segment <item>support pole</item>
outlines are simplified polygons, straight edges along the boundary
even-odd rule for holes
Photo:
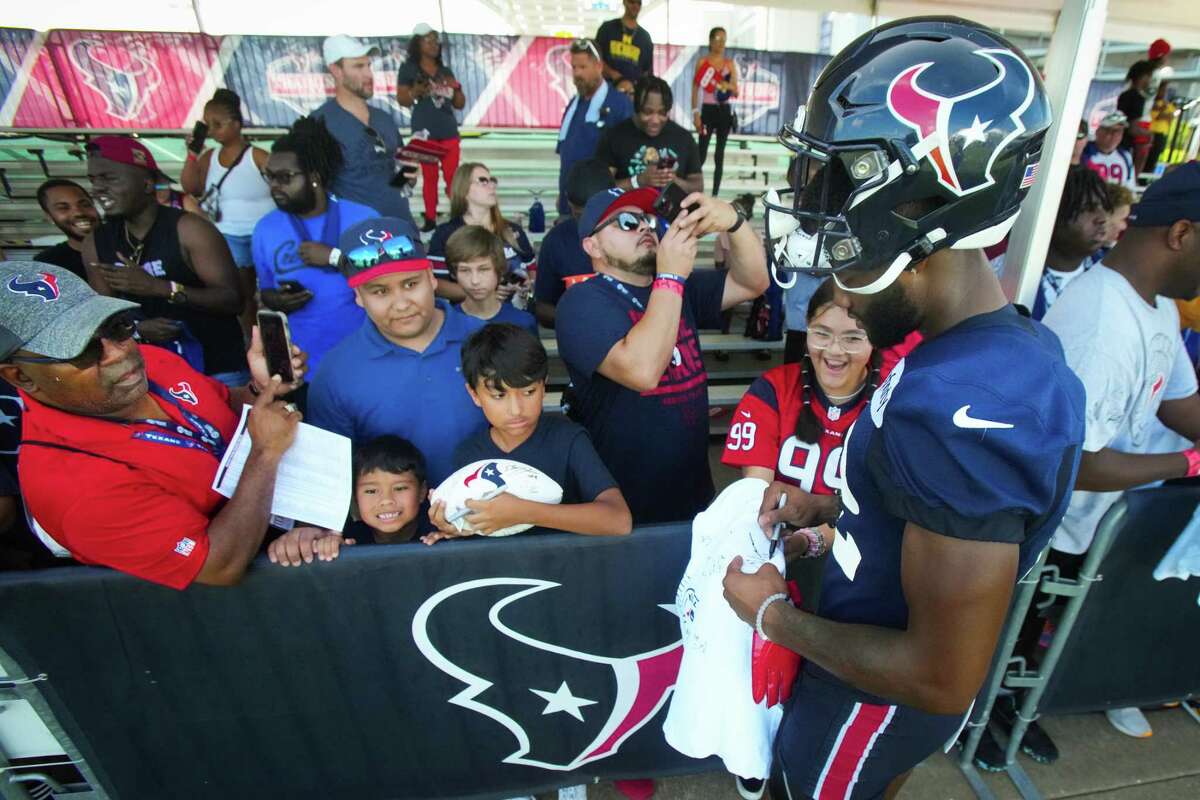
[[[1047,53],[1045,69],[1045,84],[1055,117],[1043,146],[1038,176],[1010,235],[1002,283],[1007,294],[1016,302],[1032,308],[1041,276],[1079,122],[1082,117],[1090,82],[1094,74],[1100,50],[1107,11],[1107,0],[1065,0]]]

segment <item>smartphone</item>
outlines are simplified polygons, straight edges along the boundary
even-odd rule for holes
[[[295,382],[295,376],[292,364],[290,331],[286,313],[265,309],[258,312],[257,319],[260,334],[269,374],[273,376],[279,374],[285,384]]]
[[[202,121],[197,121],[193,127],[191,141],[188,147],[194,154],[199,154],[203,151],[208,131],[208,126]]]
[[[662,169],[667,169],[674,170],[677,165],[677,159],[674,157],[664,157],[659,160],[657,166]]]
[[[681,204],[688,193],[676,183],[672,182],[663,189],[654,205],[654,213],[669,224],[676,218],[682,209]]]
[[[295,280],[282,280],[277,283],[279,290],[290,293],[298,293],[306,290],[303,284]]]

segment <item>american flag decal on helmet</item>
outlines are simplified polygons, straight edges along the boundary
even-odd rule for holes
[[[1035,182],[1040,162],[1039,162],[1026,166],[1019,188],[1021,189],[1025,189],[1029,187]]]

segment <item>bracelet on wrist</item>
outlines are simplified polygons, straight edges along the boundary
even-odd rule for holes
[[[342,254],[341,250],[336,247],[331,248],[328,260],[329,265],[336,268],[339,267]]]
[[[735,224],[728,229],[727,233],[732,234],[736,232],[746,221],[746,217],[741,210],[735,207],[735,211],[737,218]]]
[[[656,274],[656,279],[661,279],[675,281],[681,284],[686,284],[686,277],[677,274],[664,272]]]
[[[1190,448],[1181,452],[1187,460],[1187,468],[1186,477],[1195,477],[1200,474],[1200,452],[1195,448]]]
[[[651,287],[652,290],[665,290],[673,293],[682,298],[684,295],[684,284],[678,281],[659,277],[653,281]]]
[[[781,592],[768,596],[761,604],[757,612],[755,622],[755,630],[759,637],[766,641],[772,641],[765,632],[762,626],[766,611],[774,603],[780,601],[789,601],[789,595]]]

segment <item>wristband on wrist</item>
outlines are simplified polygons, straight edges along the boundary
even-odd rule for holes
[[[631,175],[630,180],[631,189],[635,189],[639,188],[638,176],[636,175]]]
[[[760,606],[757,612],[755,622],[755,630],[759,637],[766,641],[772,641],[763,629],[762,625],[766,611],[771,604],[780,601],[789,601],[789,595],[781,592],[768,596]]]
[[[339,248],[333,247],[330,252],[328,260],[329,265],[335,268],[339,266],[342,253]]]
[[[198,159],[198,155],[189,149],[186,152],[186,161],[195,161]]]
[[[736,232],[746,221],[746,217],[741,210],[735,207],[735,212],[737,216],[737,220],[733,226],[728,229],[727,233],[732,234]]]
[[[686,277],[672,273],[658,273],[655,278],[675,281],[681,284],[686,284]]]
[[[1186,450],[1182,451],[1182,455],[1187,459],[1188,466],[1186,474],[1186,477],[1194,477],[1200,474],[1200,452],[1195,448],[1191,448]]]
[[[682,282],[666,278],[660,277],[654,280],[651,286],[652,290],[665,290],[673,293],[682,298],[684,294],[684,286]]]

